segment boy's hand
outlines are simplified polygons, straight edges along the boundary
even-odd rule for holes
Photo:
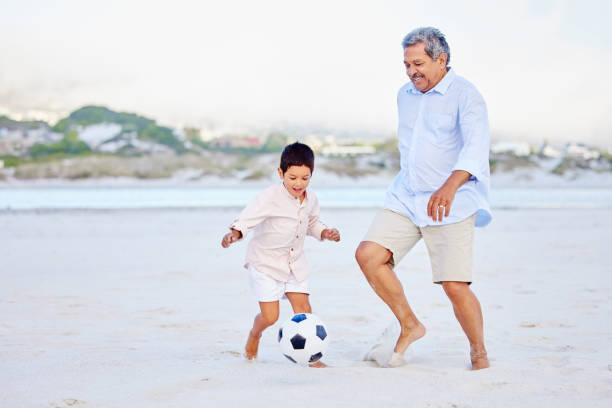
[[[231,232],[227,233],[223,238],[221,244],[223,248],[227,248],[233,243],[237,241],[241,238],[242,238],[242,234],[240,231],[232,229]]]
[[[330,229],[324,229],[321,234],[321,238],[336,242],[340,241],[340,235],[338,230],[334,228]]]

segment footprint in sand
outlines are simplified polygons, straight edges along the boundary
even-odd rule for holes
[[[544,322],[522,322],[519,326],[519,327],[526,328],[571,328],[575,326],[571,325],[565,323],[553,321],[546,321]]]
[[[64,399],[62,402],[58,403],[53,403],[49,404],[50,407],[55,408],[60,408],[76,406],[83,406],[87,405],[87,402],[71,398],[67,399]]]

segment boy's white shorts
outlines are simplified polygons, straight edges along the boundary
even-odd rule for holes
[[[308,278],[301,282],[298,282],[293,274],[291,274],[288,282],[279,281],[259,271],[249,263],[248,269],[250,285],[253,293],[259,302],[269,302],[278,301],[284,297],[286,292],[293,292],[309,294],[308,285]]]

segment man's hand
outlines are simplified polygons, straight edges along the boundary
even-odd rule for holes
[[[242,234],[240,231],[232,229],[231,232],[227,233],[223,238],[221,244],[223,248],[227,248],[233,243],[237,241],[242,238]]]
[[[334,228],[330,229],[324,229],[321,233],[321,238],[336,242],[340,241],[340,235],[338,230]]]
[[[471,174],[463,170],[455,170],[443,185],[437,191],[432,194],[428,203],[427,210],[428,216],[432,217],[433,221],[442,221],[444,217],[449,217],[451,206],[454,200],[455,194],[459,187],[469,180]]]

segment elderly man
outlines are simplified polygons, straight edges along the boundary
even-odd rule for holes
[[[400,323],[401,332],[388,365],[395,366],[403,364],[403,355],[411,343],[425,335],[425,328],[410,308],[401,283],[392,269],[422,237],[428,250],[433,274],[433,282],[441,284],[453,307],[455,315],[469,341],[472,369],[481,369],[489,366],[483,335],[483,320],[479,301],[469,287],[472,281],[472,252],[474,228],[487,225],[491,218],[488,202],[489,178],[489,132],[486,106],[482,97],[472,84],[458,75],[449,67],[450,51],[444,36],[438,29],[427,27],[413,30],[403,40],[404,62],[410,82],[400,88],[397,99],[399,114],[398,136],[401,159],[401,170],[387,191],[383,210],[378,213],[356,252],[356,258],[367,280],[378,295],[390,308]]]

